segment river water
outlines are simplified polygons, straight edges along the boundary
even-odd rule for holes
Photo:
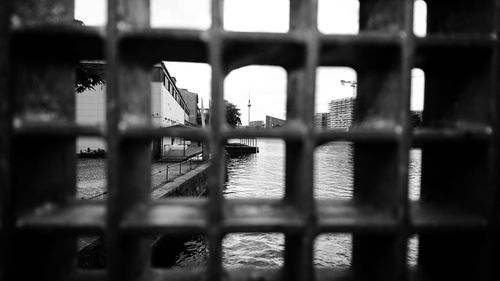
[[[281,198],[284,194],[284,163],[285,147],[283,141],[277,140],[263,139],[258,144],[261,153],[228,159],[228,180],[226,184],[225,193],[226,198]],[[353,188],[353,148],[350,143],[338,142],[325,145],[316,149],[314,157],[314,193],[316,198],[332,198],[347,199],[352,196]],[[226,267],[275,267],[283,265],[284,235],[271,233],[244,233],[227,235],[223,243],[223,262]],[[314,265],[320,267],[345,266],[350,265],[352,245],[351,234],[322,234],[315,240]],[[410,189],[410,198],[415,199],[419,198],[420,181],[421,151],[416,149],[410,151],[409,183]],[[408,264],[416,264],[418,239],[413,238],[409,240]]]

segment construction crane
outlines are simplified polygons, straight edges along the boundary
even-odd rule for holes
[[[344,86],[347,84],[351,86],[353,90],[353,97],[357,96],[356,95],[357,81],[351,80],[340,80],[341,85]]]

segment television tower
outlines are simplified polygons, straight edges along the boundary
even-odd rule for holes
[[[250,126],[250,111],[251,107],[250,96],[250,91],[249,89],[249,93],[248,106],[248,126]]]

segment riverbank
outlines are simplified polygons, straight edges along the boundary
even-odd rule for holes
[[[158,183],[151,188],[151,200],[156,200],[169,197],[181,196],[186,197],[198,197],[207,194],[207,178],[209,163],[199,163],[191,165],[192,169],[173,178],[167,182],[164,178],[160,179],[157,178],[151,181]],[[206,251],[199,250],[207,247],[188,248],[183,246],[193,244],[196,239],[192,237],[182,238],[177,238],[158,236],[151,241],[153,259],[153,263],[162,266],[170,266],[175,265],[165,261],[175,260],[178,253],[185,252],[184,255],[189,262],[183,258],[183,262],[188,264],[199,259],[206,258]],[[78,238],[78,266],[85,269],[102,268],[106,266],[105,242],[102,237],[96,236],[87,236]],[[79,170],[90,172],[87,174],[81,175],[80,182],[88,183],[101,181],[105,173],[102,172],[104,165],[102,162],[80,163],[86,167]],[[152,170],[157,172],[153,175],[159,175],[158,169],[164,169],[164,165],[153,165]],[[93,198],[104,198],[105,189],[97,188],[91,192],[101,192],[103,195]],[[178,249],[178,251],[172,253],[172,249]],[[86,165],[92,163],[98,165]],[[197,253],[192,255],[186,253]]]
[[[107,159],[77,159],[77,193],[76,197],[83,200],[94,199],[106,194],[107,186],[107,175]],[[180,166],[174,163],[161,163],[159,162],[151,164],[151,188],[154,189],[167,183],[166,168],[168,165],[168,181],[172,181],[176,178],[185,174],[190,171],[199,167],[203,162],[193,160],[191,164],[187,163],[184,165]]]

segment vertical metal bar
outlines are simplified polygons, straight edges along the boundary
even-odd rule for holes
[[[0,231],[0,280],[6,280],[5,275],[6,268],[10,267],[11,248],[13,237],[13,221],[14,219],[12,193],[11,170],[10,155],[12,144],[12,110],[11,97],[9,87],[9,47],[10,41],[9,22],[11,10],[10,7],[11,1],[2,1],[0,4],[0,133],[0,171],[0,218],[1,222]]]
[[[209,143],[211,155],[210,176],[208,180],[209,195],[208,228],[209,255],[207,278],[210,281],[222,280],[222,239],[221,222],[223,218],[223,206],[224,200],[222,191],[224,176],[224,144],[225,140],[220,137],[225,127],[225,112],[224,93],[223,88],[225,73],[223,69],[223,59],[222,55],[223,41],[222,37],[223,27],[223,9],[224,5],[223,0],[211,0],[211,13],[212,25],[210,30],[209,53],[209,62],[211,66],[211,94],[212,106],[210,126]]]
[[[407,40],[408,36],[402,36],[403,44],[381,52],[383,59],[363,62],[356,66],[358,77],[358,87],[355,110],[357,126],[374,129],[382,127],[392,129],[399,137],[395,143],[374,144],[368,143],[354,143],[354,201],[360,206],[369,206],[393,215],[400,225],[396,233],[364,234],[354,233],[353,238],[353,257],[352,266],[355,278],[377,280],[405,280],[406,235],[404,224],[407,188],[408,150],[408,135],[409,87],[411,46]],[[360,32],[379,32],[387,34],[409,34],[411,31],[409,19],[413,1],[387,0],[360,0]]]
[[[144,28],[149,26],[149,1],[145,0],[136,1],[128,0],[109,0],[108,5],[108,28],[107,57],[108,63],[107,114],[109,159],[108,160],[108,210],[107,214],[108,224],[107,240],[109,280],[138,280],[146,277],[150,271],[150,243],[148,239],[125,234],[120,231],[120,224],[125,215],[137,206],[148,202],[151,182],[150,174],[151,153],[149,140],[125,140],[120,138],[120,129],[130,127],[149,127],[151,122],[150,113],[150,72],[151,66],[140,61],[140,57],[120,42],[120,32],[137,28]]]
[[[500,269],[496,266],[500,261],[500,174],[495,173],[496,186],[493,197],[494,199],[494,205],[492,219],[490,222],[493,229],[493,246],[491,249],[490,263],[492,268],[491,272],[492,280],[499,279],[500,277]],[[494,79],[494,97],[495,101],[494,103],[495,107],[494,116],[494,131],[495,161],[493,167],[493,171],[498,171],[500,167],[500,78],[497,76],[500,75],[500,45],[497,41],[495,52],[495,62],[493,75]],[[500,35],[500,0],[496,0],[495,17],[495,33],[498,39]]]
[[[317,0],[308,1],[290,0],[290,32],[297,33],[305,39],[305,61],[301,68],[295,69],[288,69],[287,86],[287,122],[297,122],[305,131],[304,138],[296,141],[290,141],[286,143],[285,202],[293,205],[303,216],[305,224],[301,232],[297,234],[285,234],[285,280],[314,280],[313,261],[313,251],[315,234],[313,231],[315,218],[313,192],[313,160],[314,144],[311,138],[314,110],[315,88],[316,70],[318,63],[319,41],[317,27]]]
[[[458,62],[454,56],[445,55],[427,57],[423,69],[425,73],[425,97],[423,125],[429,127],[468,128],[492,126],[495,100],[494,91],[494,80],[499,79],[494,70],[495,57],[492,48],[479,49],[476,45],[460,49],[461,58]],[[494,188],[493,174],[499,173],[492,170],[492,145],[489,141],[485,143],[466,142],[462,143],[424,144],[422,154],[422,179],[420,204],[424,207],[448,208],[465,213],[477,215],[486,219],[490,216],[494,198],[491,192]],[[478,279],[488,279],[489,263],[487,253],[492,249],[488,231],[478,229],[470,231],[458,231],[439,233],[423,233],[419,235],[419,270],[424,278],[438,279],[443,277],[457,280]],[[495,1],[489,0],[480,2],[456,1],[451,6],[439,1],[431,1],[427,3],[428,11],[428,34],[443,34],[447,36],[459,34],[467,34],[473,38],[481,33],[488,34],[494,30],[495,8]],[[458,262],[469,266],[451,270]],[[468,20],[466,24],[461,20],[466,13]],[[439,64],[435,63],[436,57],[440,60]]]
[[[54,205],[67,203],[75,194],[75,172],[76,163],[74,138],[35,138],[24,137],[16,139],[13,143],[11,154],[12,197],[6,199],[15,202],[11,224],[15,223],[16,217],[30,213],[42,205]],[[42,123],[46,124],[74,122],[74,59],[61,54],[47,53],[41,54],[20,46],[11,52],[12,64],[12,81],[13,117],[18,124],[33,123]],[[76,250],[74,237],[60,237],[44,234],[32,235],[15,230],[12,243],[12,260],[6,275],[6,280],[27,280],[31,279],[54,280],[63,280],[73,268],[73,260]],[[73,25],[73,1],[45,1],[14,1],[12,18],[16,18],[19,27],[25,27],[51,24],[60,25]],[[30,176],[26,176],[26,171],[33,171]],[[33,143],[37,145],[36,149],[32,149]]]

